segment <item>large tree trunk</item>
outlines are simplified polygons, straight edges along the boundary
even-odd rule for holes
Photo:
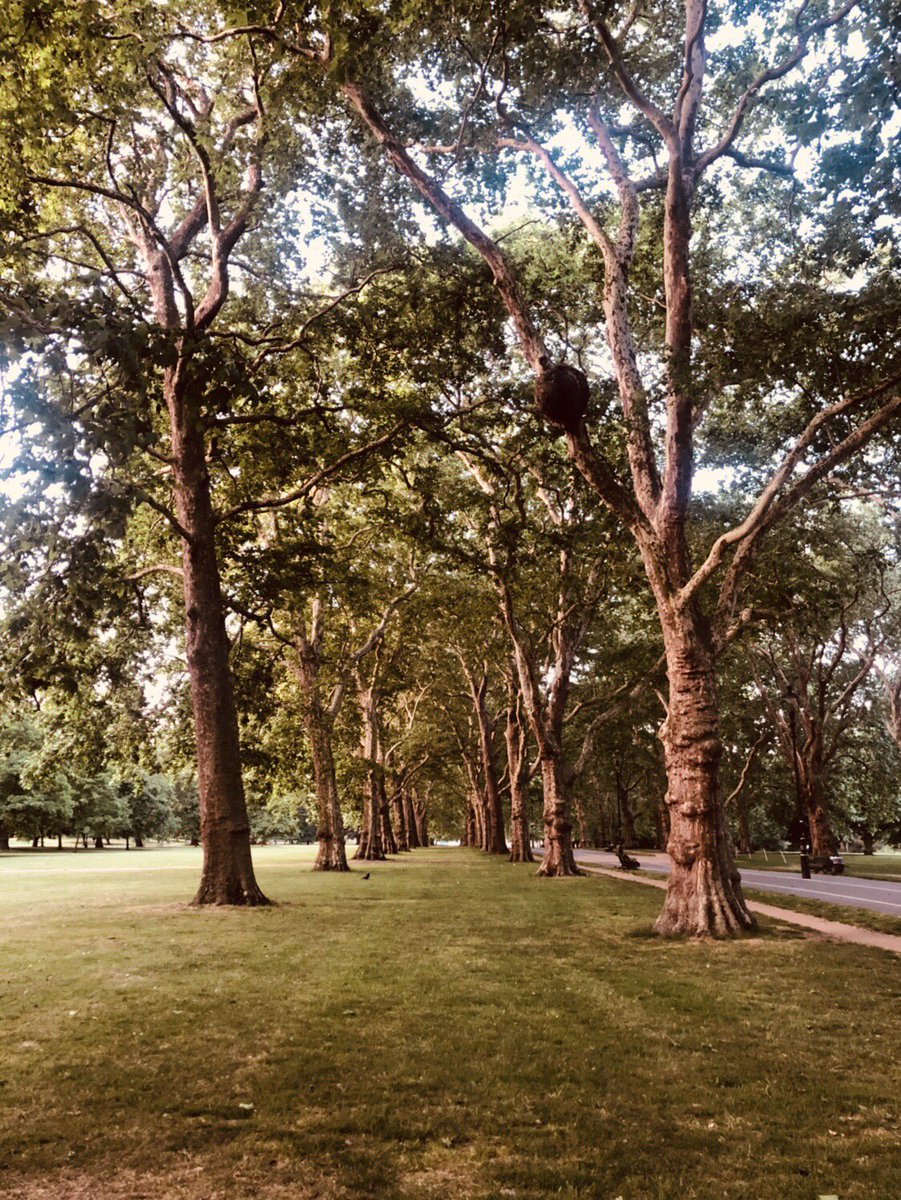
[[[409,787],[403,787],[401,795],[401,801],[404,807],[405,819],[409,847],[411,850],[421,848],[422,844],[420,839],[413,797]]]
[[[508,682],[508,708],[505,734],[511,797],[511,839],[510,862],[535,862],[532,851],[529,825],[527,740],[521,717],[519,694],[511,672]]]
[[[0,850],[6,851],[10,851],[10,836],[8,831],[4,826],[0,825]]]
[[[344,828],[338,793],[337,781],[331,741],[331,729],[327,719],[321,712],[311,711],[308,715],[307,727],[309,733],[313,761],[318,823],[317,834],[318,848],[313,870],[346,872],[350,869],[347,860]]]
[[[428,848],[431,843],[429,828],[429,816],[427,799],[423,799],[413,790],[413,803],[417,827],[417,833],[421,847]]]
[[[409,852],[411,848],[410,844],[403,788],[400,782],[395,777],[392,781],[392,791],[390,801],[390,805],[394,815],[394,825],[396,829],[396,839],[397,849],[399,853]]]
[[[473,844],[484,852],[486,848],[486,826],[484,804],[480,790],[476,786],[471,793],[470,802],[474,817],[474,823],[475,839]]]
[[[185,397],[184,360],[166,376],[166,396],[172,424],[172,449],[176,515],[184,532],[183,563],[188,671],[194,719],[204,862],[201,881],[193,904],[267,905],[268,901],[255,881],[250,848],[250,831],[242,779],[238,728],[229,663],[229,652],[214,535],[214,518],[199,414]]]
[[[298,646],[296,659],[292,658],[292,665],[303,694],[303,719],[309,738],[313,764],[318,826],[317,831],[318,848],[313,870],[346,872],[350,869],[347,860],[344,828],[339,797],[332,745],[332,717],[323,707],[319,692],[317,648],[304,637]]]
[[[484,835],[483,848],[487,853],[507,855],[508,851],[505,835],[503,809],[499,788],[494,739],[494,726],[488,712],[486,696],[488,680],[487,672],[479,682],[467,671],[467,676],[470,687],[479,733],[479,746],[482,770],[484,805]]]
[[[326,708],[323,703],[319,675],[322,664],[322,631],[320,627],[318,601],[314,601],[312,630],[309,637],[302,623],[295,632],[294,653],[288,657],[304,699],[304,723],[308,735],[313,762],[313,778],[316,795],[318,849],[313,871],[349,871],[344,829],[332,741],[339,699],[333,708]]]
[[[663,733],[668,782],[666,803],[671,820],[667,849],[673,862],[664,908],[656,924],[657,932],[666,935],[730,937],[754,927],[754,920],[745,905],[722,810],[718,773],[721,754],[713,659],[690,613],[675,615],[668,609],[662,614],[669,683],[669,706]]]
[[[366,765],[366,776],[364,786],[363,818],[359,843],[353,858],[357,860],[372,861],[384,860],[386,856],[383,846],[380,777],[381,768],[378,759],[378,729],[373,688],[360,688],[359,699],[362,721],[362,735],[361,752]]]
[[[802,800],[810,830],[812,854],[816,856],[830,856],[838,853],[838,841],[832,828],[822,780],[817,772],[803,779]]]
[[[576,865],[572,843],[572,830],[566,793],[562,754],[555,757],[544,757],[541,764],[544,800],[544,821],[545,831],[544,854],[537,873],[541,876],[574,876],[582,873]]]
[[[386,785],[384,765],[380,761],[378,776],[379,811],[383,850],[388,855],[395,855],[400,851],[395,835],[391,819],[391,807]]]

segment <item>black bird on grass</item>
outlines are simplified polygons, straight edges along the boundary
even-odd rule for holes
[[[364,880],[369,880],[371,876],[371,872],[367,872],[362,878]]]

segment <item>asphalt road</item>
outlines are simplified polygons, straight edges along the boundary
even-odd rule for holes
[[[808,881],[794,874],[741,869],[742,880],[747,886],[776,894],[791,894],[879,912],[901,918],[901,883],[819,875],[815,875]],[[638,859],[643,869],[668,875],[671,865],[667,855],[653,852],[630,851],[631,856]],[[588,865],[619,867],[615,854],[595,850],[581,849],[576,851],[576,859]]]

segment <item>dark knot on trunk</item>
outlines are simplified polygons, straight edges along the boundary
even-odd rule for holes
[[[541,358],[541,372],[536,381],[535,394],[537,410],[550,424],[571,434],[577,433],[587,410],[590,392],[588,381],[583,371],[564,363],[553,364],[546,358]]]

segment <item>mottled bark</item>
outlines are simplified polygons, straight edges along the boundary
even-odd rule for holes
[[[665,850],[668,838],[669,823],[668,822],[668,810],[664,801],[660,800],[655,807],[655,847],[659,850]]]
[[[838,853],[838,842],[831,825],[822,777],[813,769],[802,774],[802,789],[801,798],[810,831],[812,853],[816,856],[830,856]]]
[[[255,880],[251,857],[249,824],[242,780],[237,716],[235,709],[217,555],[209,480],[199,413],[186,392],[183,361],[167,372],[165,389],[172,431],[173,474],[176,515],[185,535],[183,542],[183,565],[188,673],[193,708],[204,863],[194,904],[260,905],[269,903]]]
[[[545,834],[544,853],[538,872],[538,876],[571,876],[581,874],[574,857],[572,842],[572,827],[569,814],[569,808],[564,781],[565,777],[561,752],[558,756],[542,758],[541,766],[544,801],[543,813]]]
[[[721,748],[712,657],[689,616],[666,621],[665,638],[669,684],[669,706],[663,733],[668,782],[666,803],[671,821],[667,849],[673,863],[664,907],[655,927],[660,934],[723,937],[736,935],[755,926],[754,920],[745,905],[726,827],[719,787]]]

